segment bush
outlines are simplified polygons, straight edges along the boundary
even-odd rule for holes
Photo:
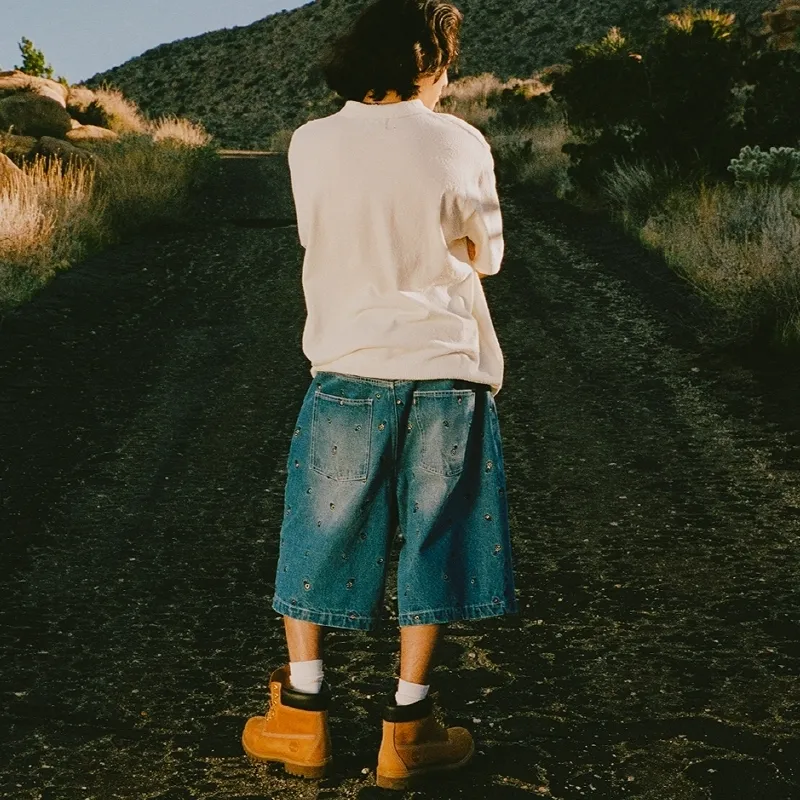
[[[688,172],[701,165],[713,174],[724,174],[732,154],[740,148],[744,131],[733,123],[737,100],[733,88],[741,78],[741,43],[733,34],[734,17],[716,12],[685,12],[667,17],[662,33],[638,48],[614,27],[599,43],[575,47],[570,55],[571,68],[553,79],[553,96],[564,104],[570,127],[586,141],[568,151],[573,158],[572,177],[584,187],[593,183],[614,159],[659,159],[674,161]]]
[[[786,147],[779,148],[773,147],[767,152],[763,152],[759,146],[751,147],[747,146],[742,149],[738,158],[733,159],[728,169],[735,177],[735,185],[740,186],[769,183],[781,186],[787,186],[791,183],[800,181],[800,150]]]
[[[603,173],[600,180],[603,193],[609,207],[616,212],[626,225],[637,229],[642,227],[650,217],[659,213],[663,207],[668,196],[678,183],[679,178],[674,167],[663,162],[656,165],[646,162],[628,163],[624,160],[614,162],[613,168]]]
[[[744,339],[764,335],[781,344],[800,344],[800,192],[793,186],[752,185],[741,189],[724,184],[708,187],[702,184],[697,189],[679,188],[668,197],[664,213],[652,216],[640,234],[644,242],[663,251],[668,262],[726,315],[736,336]]]
[[[191,147],[202,147],[209,144],[212,138],[200,125],[184,118],[179,118],[174,115],[167,115],[149,123],[149,131],[154,141],[158,142],[169,140]]]
[[[52,136],[56,138],[63,138],[72,126],[70,117],[66,110],[54,99],[22,90],[0,100],[0,132],[8,132],[18,135],[39,136]]]
[[[743,114],[748,141],[774,145],[797,146],[800,141],[800,51],[792,50],[759,52],[746,63],[745,79],[753,87],[746,102]]]
[[[74,106],[68,105],[67,109],[71,116],[83,125],[91,125],[109,129],[111,124],[110,116],[99,100],[95,99],[87,107]]]
[[[23,302],[59,270],[66,268],[131,231],[156,223],[183,221],[191,208],[190,202],[215,168],[219,157],[212,146],[194,146],[167,136],[157,143],[148,135],[128,133],[116,141],[91,143],[85,149],[100,154],[102,167],[95,170],[87,166],[39,158],[22,166],[26,180],[0,183],[0,309],[13,307]]]
[[[118,89],[105,87],[93,91],[96,102],[105,114],[106,123],[100,127],[106,127],[118,133],[147,133],[148,124],[135,102],[127,98]]]
[[[42,51],[35,48],[34,43],[23,36],[19,44],[19,48],[23,58],[23,64],[14,68],[20,70],[31,76],[52,79],[53,75],[53,67],[46,64],[46,60]]]

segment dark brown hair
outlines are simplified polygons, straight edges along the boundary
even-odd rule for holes
[[[438,0],[375,0],[357,18],[351,29],[331,44],[319,65],[328,87],[347,100],[362,101],[372,90],[374,100],[381,102],[392,89],[404,100],[412,99],[418,92],[417,80],[432,75],[437,81],[446,69],[455,63],[459,54],[459,36],[464,14],[451,3]]]

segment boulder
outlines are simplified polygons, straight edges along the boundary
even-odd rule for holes
[[[113,131],[98,126],[88,125],[78,125],[66,134],[67,140],[74,143],[90,141],[107,140],[117,140],[120,136]]]
[[[44,136],[39,139],[37,150],[39,154],[46,157],[57,158],[66,163],[73,161],[77,163],[92,166],[96,166],[96,159],[93,154],[66,141],[46,136]]]
[[[72,127],[73,130],[77,128],[82,127],[81,123],[77,120],[73,118],[71,121]]]
[[[19,166],[27,160],[31,160],[35,154],[38,144],[36,137],[20,136],[0,133],[0,152],[6,155]]]
[[[69,89],[59,82],[45,78],[31,76],[19,70],[0,72],[0,96],[15,93],[26,88],[32,89],[35,93],[52,99],[66,109],[66,105]]]
[[[19,92],[0,100],[0,132],[9,132],[18,135],[63,137],[73,128],[71,118],[66,109],[53,99],[29,92]]]

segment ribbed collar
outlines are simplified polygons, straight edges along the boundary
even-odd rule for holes
[[[364,103],[352,100],[348,100],[338,113],[345,116],[381,120],[401,117],[423,113],[433,113],[424,104],[420,98],[393,103],[375,104]]]

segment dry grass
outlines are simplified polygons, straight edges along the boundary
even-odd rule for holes
[[[67,101],[68,106],[77,108],[81,111],[86,111],[90,104],[97,99],[96,93],[92,90],[82,85],[70,86]]]
[[[181,220],[195,187],[218,156],[209,143],[210,137],[199,127],[187,121],[168,119],[153,124],[153,135],[127,132],[118,141],[97,143],[86,147],[98,157],[99,168],[73,163],[63,167],[59,161],[40,158],[23,166],[21,174],[12,174],[0,180],[0,309],[13,307],[25,301],[61,269],[65,269],[130,231],[154,221]]]
[[[27,297],[31,290],[47,281],[59,270],[84,257],[88,244],[103,238],[102,222],[103,201],[93,193],[95,173],[90,167],[72,162],[63,170],[58,162],[38,157],[33,163],[25,166],[21,178],[13,178],[0,184],[0,307],[14,305]]]
[[[166,140],[171,140],[192,147],[201,147],[209,144],[212,138],[201,125],[173,115],[169,115],[160,118],[149,124],[148,129],[154,141],[159,142]]]
[[[148,129],[148,122],[134,102],[126,98],[119,89],[103,87],[94,91],[95,97],[108,115],[110,129],[120,134],[127,133],[146,133]]]
[[[668,196],[664,210],[647,221],[641,232],[642,241],[663,252],[668,262],[706,297],[747,330],[762,326],[766,320],[772,326],[776,340],[784,344],[800,344],[800,188],[769,186],[734,187],[723,184],[709,187],[702,185],[696,189],[677,188]]]
[[[443,112],[453,114],[469,122],[482,130],[486,129],[497,114],[496,110],[488,107],[489,99],[501,93],[505,85],[491,73],[485,73],[478,76],[472,76],[452,82],[443,90],[438,108]]]
[[[107,164],[98,181],[97,191],[108,199],[110,215],[114,229],[135,228],[157,218],[169,218],[180,211],[188,197],[189,188],[196,166],[193,153],[196,148],[190,148],[172,138],[165,138],[157,142],[147,135],[127,134],[105,152],[111,152],[111,157],[106,159]]]

